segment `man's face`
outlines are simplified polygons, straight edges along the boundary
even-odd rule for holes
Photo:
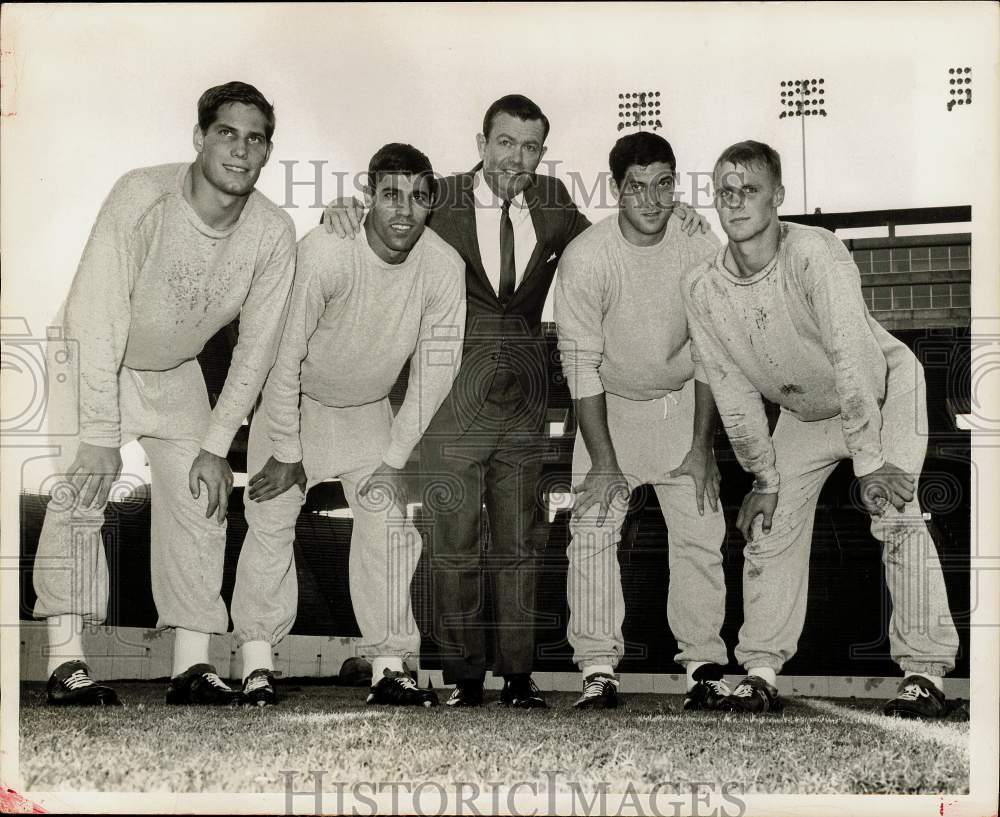
[[[417,176],[398,174],[382,174],[374,188],[369,187],[365,192],[366,204],[370,208],[366,223],[366,232],[370,246],[379,257],[390,263],[401,263],[422,234],[432,204],[431,181],[428,175]]]
[[[215,120],[204,133],[196,125],[194,133],[194,145],[198,155],[197,160],[206,179],[221,192],[234,196],[246,196],[250,194],[270,154],[271,146],[266,137],[267,120],[264,115],[256,106],[233,102],[222,105],[219,109]]]
[[[477,135],[477,143],[485,177],[492,190],[502,198],[511,199],[526,187],[545,152],[543,144],[544,126],[542,120],[523,120],[502,112],[494,116],[488,138],[482,134]]]
[[[644,236],[662,235],[674,205],[673,199],[675,180],[674,169],[667,162],[655,162],[647,166],[631,165],[627,170],[620,186],[612,179],[612,189],[618,200],[620,215],[624,218],[623,231],[628,239],[631,231]]]
[[[766,167],[748,167],[727,162],[719,165],[714,173],[715,205],[723,229],[729,239],[735,242],[747,241],[763,233],[777,218],[777,209],[783,201],[784,189],[780,184],[776,184]]]

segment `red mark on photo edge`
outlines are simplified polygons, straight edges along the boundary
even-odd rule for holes
[[[48,812],[44,809],[28,800],[20,795],[15,791],[6,787],[0,786],[0,813],[23,814],[43,814]]]

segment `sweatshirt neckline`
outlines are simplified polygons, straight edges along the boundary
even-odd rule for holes
[[[178,173],[175,178],[175,190],[181,201],[186,216],[193,227],[206,236],[219,239],[228,237],[239,228],[255,205],[256,189],[252,190],[246,201],[238,219],[230,227],[220,230],[211,227],[204,222],[184,195],[184,182],[188,173],[192,172],[193,164],[182,164]]]
[[[366,213],[362,223],[362,230],[355,240],[362,242],[362,252],[371,264],[381,269],[397,271],[406,270],[416,263],[424,245],[427,227],[425,226],[423,231],[414,245],[410,250],[405,260],[397,264],[390,263],[379,257],[369,244],[364,227],[370,214]]]
[[[663,234],[657,243],[647,246],[637,245],[629,241],[624,235],[619,220],[620,211],[610,215],[613,224],[612,231],[621,245],[637,255],[648,256],[654,255],[662,251],[669,242],[675,220],[673,213],[668,217]]]
[[[759,271],[748,277],[739,276],[732,273],[725,265],[725,256],[729,248],[729,243],[724,244],[715,256],[715,265],[724,277],[734,284],[742,286],[754,284],[768,277],[777,267],[785,247],[788,229],[786,224],[782,223],[780,227],[778,247],[773,257]]]

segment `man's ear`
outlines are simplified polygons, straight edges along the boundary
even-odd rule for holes
[[[200,125],[196,124],[194,127],[192,136],[193,140],[193,145],[197,153],[201,154],[204,144],[204,134],[201,129]]]
[[[374,192],[373,188],[366,184],[361,191],[363,196],[366,210],[372,207],[374,200]]]
[[[487,141],[486,137],[482,133],[476,135],[476,141],[480,160],[483,160],[485,148]]]
[[[776,209],[782,205],[784,199],[785,191],[783,185],[779,185],[775,191],[773,198],[773,205]]]

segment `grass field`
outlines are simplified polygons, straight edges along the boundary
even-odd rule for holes
[[[125,706],[98,710],[46,708],[43,684],[22,684],[20,723],[20,770],[27,791],[284,792],[283,770],[296,770],[295,789],[313,786],[308,770],[326,770],[324,781],[439,781],[445,784],[549,780],[545,772],[558,772],[557,785],[589,792],[606,783],[610,791],[648,792],[664,780],[681,787],[693,781],[737,782],[743,793],[882,793],[959,794],[968,792],[968,707],[954,704],[947,718],[934,724],[918,724],[881,717],[877,702],[792,698],[781,715],[746,717],[708,713],[683,713],[680,696],[644,694],[624,695],[625,708],[614,711],[578,713],[571,709],[573,693],[548,693],[549,710],[510,711],[495,704],[467,710],[366,707],[364,689],[284,684],[281,705],[265,709],[215,709],[165,706],[163,683],[123,682],[116,685]]]

